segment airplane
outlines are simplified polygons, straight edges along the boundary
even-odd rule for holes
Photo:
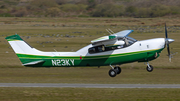
[[[174,40],[169,38],[168,37],[166,25],[165,23],[165,38],[157,38],[139,41],[135,39],[128,36],[134,30],[125,30],[115,33],[111,30],[106,30],[112,35],[106,36],[104,36],[91,41],[91,44],[88,45],[75,52],[46,52],[38,50],[32,47],[27,43],[18,35],[14,35],[6,37],[7,40],[22,63],[23,66],[38,67],[67,67],[88,66],[105,66],[109,65],[112,69],[109,70],[109,75],[110,77],[114,77],[119,74],[121,73],[121,68],[116,65],[121,65],[126,63],[139,62],[144,62],[148,65],[147,66],[146,68],[148,72],[152,72],[153,70],[153,66],[149,64],[149,61],[153,60],[159,57],[162,50],[166,47],[168,52],[169,59],[171,62],[171,56],[169,46],[170,43],[174,42]]]

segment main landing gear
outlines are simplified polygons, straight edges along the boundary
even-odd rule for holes
[[[109,65],[113,68],[109,70],[109,76],[111,77],[115,77],[116,75],[121,73],[121,68],[118,66],[112,67],[111,65]]]
[[[112,69],[109,70],[109,76],[111,77],[115,77],[116,75],[121,73],[121,68],[118,66],[113,67],[113,66],[110,65]],[[153,66],[151,65],[147,62],[147,66],[146,69],[148,72],[152,72],[153,70]]]
[[[151,65],[147,62],[147,66],[146,70],[149,72],[152,72],[153,70],[153,66]]]

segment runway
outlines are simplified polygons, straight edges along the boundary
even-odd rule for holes
[[[180,88],[180,84],[74,84],[58,83],[0,83],[0,87],[51,87],[66,88],[68,87],[73,88]]]

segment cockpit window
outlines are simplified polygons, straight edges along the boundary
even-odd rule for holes
[[[129,37],[125,37],[130,41],[128,42],[133,43],[137,41],[136,39]]]
[[[124,38],[123,38],[123,40],[125,43],[124,47],[130,46],[131,45],[137,41],[137,40],[134,39],[130,37],[126,37]],[[118,39],[118,40],[122,40],[122,39]]]

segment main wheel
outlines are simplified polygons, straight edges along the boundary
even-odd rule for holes
[[[148,72],[152,72],[153,70],[153,66],[152,65],[148,65],[150,66],[146,66],[148,67],[146,68]]]
[[[115,77],[117,73],[116,72],[114,69],[110,69],[112,70],[109,70],[109,76],[114,77]]]
[[[114,70],[116,70],[116,73],[119,74],[121,73],[121,68],[119,67],[115,67]]]

